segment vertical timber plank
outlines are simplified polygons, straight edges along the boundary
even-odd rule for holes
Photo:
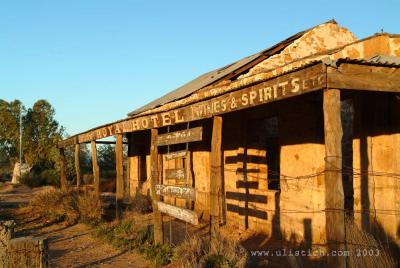
[[[326,212],[326,233],[329,252],[343,250],[345,250],[345,235],[344,202],[344,197],[341,168],[342,164],[342,129],[341,118],[340,89],[325,89],[323,95],[324,130],[325,140],[325,166]],[[329,253],[328,260],[328,267],[346,267],[346,258],[342,256],[333,256]]]
[[[78,143],[76,144],[75,145],[74,157],[75,161],[75,168],[77,180],[77,187],[79,191],[79,189],[81,184],[81,180],[80,163],[80,144]]]
[[[124,197],[124,193],[123,172],[123,134],[117,134],[116,137],[115,154],[116,152],[116,216],[118,220],[120,217],[120,211],[122,203],[122,201]]]
[[[65,152],[64,148],[60,148],[59,153],[60,151],[60,187],[62,191],[66,191],[67,187],[66,174],[66,161]]]
[[[151,129],[151,142],[150,155],[151,183],[151,192],[153,211],[154,236],[154,244],[163,244],[164,240],[162,215],[158,208],[158,204],[159,198],[156,192],[155,186],[158,184],[159,174],[159,164],[158,157],[159,159],[157,142],[158,130],[156,129]]]
[[[211,167],[210,190],[210,209],[211,221],[210,225],[211,229],[211,235],[213,236],[218,229],[219,225],[220,209],[219,210],[220,203],[222,178],[222,154],[221,150],[222,140],[222,116],[214,116],[213,119],[212,135],[211,146],[211,154],[210,159]]]
[[[97,157],[97,152],[96,143],[95,141],[91,141],[92,160],[93,175],[94,181],[93,180],[94,185],[94,189],[96,198],[99,198],[100,194],[100,178],[98,162]]]

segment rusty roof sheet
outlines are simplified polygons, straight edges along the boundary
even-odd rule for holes
[[[250,65],[246,70],[252,67],[251,63],[256,61],[261,57],[266,58],[280,52],[282,50],[304,34],[321,24],[320,24],[309,29],[297,33],[271,47],[254,54],[241,59],[233,63],[209,72],[202,75],[187,83],[173,91],[129,113],[128,116],[134,116],[143,112],[163,105],[168,103],[185,97],[199,90],[220,80],[230,74],[234,73],[246,65]],[[328,23],[336,23],[335,19],[322,23],[323,24]],[[240,73],[235,74],[239,75]]]

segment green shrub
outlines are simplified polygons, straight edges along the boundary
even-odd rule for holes
[[[23,175],[20,180],[20,183],[24,184],[32,188],[35,187],[39,187],[45,185],[59,186],[59,175],[57,170],[53,169],[48,169],[42,170],[32,169],[31,171]]]
[[[147,259],[151,261],[155,267],[161,267],[166,265],[170,263],[171,261],[173,251],[171,245],[167,244],[160,245],[151,244],[149,245],[143,249],[143,252],[146,258]]]
[[[144,226],[137,223],[133,218],[119,222],[105,223],[97,226],[91,235],[109,244],[118,249],[125,250],[136,250],[145,256],[149,260],[152,262],[155,267],[160,267],[170,263],[172,255],[172,248],[168,245],[154,245],[152,241],[153,239],[153,231],[151,225]]]
[[[93,236],[101,240],[110,244],[116,248],[121,249],[135,249],[142,250],[142,248],[151,243],[152,235],[152,230],[147,226],[142,226],[134,220],[130,219],[131,220],[127,220],[119,222],[106,223],[98,225],[93,233]]]
[[[60,182],[59,175],[58,171],[55,169],[47,169],[43,171],[42,171],[39,176],[40,176],[45,185],[47,185],[58,186]]]

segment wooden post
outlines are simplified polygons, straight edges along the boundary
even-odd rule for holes
[[[345,240],[344,197],[341,168],[342,166],[342,131],[341,116],[340,93],[340,89],[325,89],[323,95],[324,128],[325,138],[325,167],[326,211],[326,232],[329,252],[341,250],[345,250]],[[329,253],[328,258],[328,267],[346,267],[346,258],[342,256],[333,256]]]
[[[93,180],[95,193],[96,198],[99,198],[100,194],[100,179],[99,168],[97,158],[97,152],[96,143],[95,141],[91,141],[92,159],[93,176],[94,182]]]
[[[212,137],[211,144],[211,154],[210,159],[211,167],[210,190],[210,212],[211,220],[210,224],[211,238],[216,233],[219,227],[220,207],[221,189],[222,183],[222,154],[221,150],[222,138],[222,116],[214,116],[213,119]]]
[[[159,198],[156,192],[156,184],[158,184],[159,177],[158,158],[158,148],[157,143],[158,129],[151,129],[151,144],[150,155],[151,161],[150,159],[151,179],[151,192],[153,211],[154,236],[154,244],[163,244],[164,240],[162,215],[158,208],[158,204]]]
[[[79,189],[81,184],[81,180],[80,163],[80,144],[78,143],[76,144],[75,145],[75,150],[74,154],[75,162],[75,166],[77,182],[77,187],[79,191]]]
[[[116,137],[115,154],[116,152],[116,218],[119,219],[121,215],[120,216],[120,211],[122,202],[124,195],[123,173],[123,134],[117,134]]]
[[[66,191],[67,189],[66,171],[66,161],[65,152],[64,148],[60,148],[59,150],[60,154],[60,187],[62,191]]]

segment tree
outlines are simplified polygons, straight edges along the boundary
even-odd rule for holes
[[[7,102],[0,99],[0,152],[1,158],[6,159],[11,162],[15,162],[19,154],[19,146],[20,110],[25,111],[25,108],[19,100],[15,100],[11,102]]]
[[[64,129],[58,125],[60,124],[54,118],[55,113],[54,109],[48,101],[44,100],[39,100],[32,106],[34,107],[28,109],[23,119],[24,129],[24,133],[23,137],[24,143],[24,156],[27,163],[32,166],[39,166],[47,168],[54,168],[59,156],[59,152],[56,146],[57,142],[61,140]]]
[[[102,174],[106,174],[106,177],[111,176],[115,173],[116,160],[115,159],[115,147],[111,145],[107,144],[99,146],[98,147],[98,153],[97,151],[98,157],[98,161],[100,169]]]

